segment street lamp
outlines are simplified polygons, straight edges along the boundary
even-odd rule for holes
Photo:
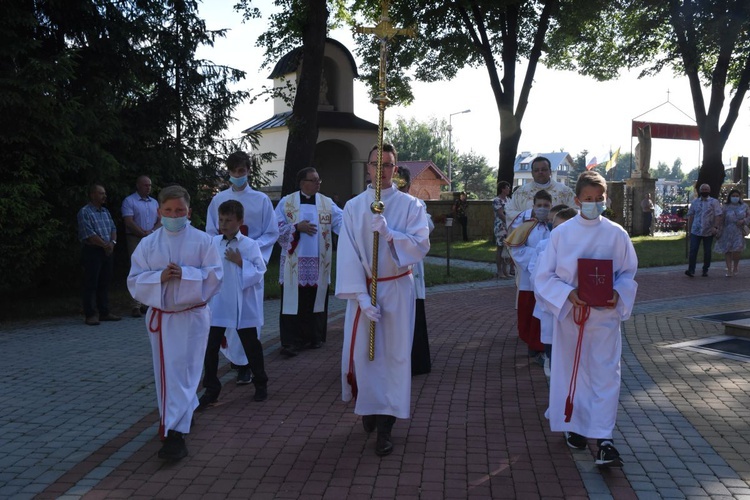
[[[451,125],[452,116],[459,114],[469,113],[471,110],[467,109],[459,112],[451,113],[449,116],[449,124],[447,128],[449,135],[449,142],[448,165],[449,189],[451,192],[453,191],[452,176],[452,123]]]

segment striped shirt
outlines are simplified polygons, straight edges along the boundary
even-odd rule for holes
[[[106,242],[110,242],[112,234],[116,233],[116,228],[112,218],[107,208],[103,207],[97,208],[90,203],[79,210],[77,217],[78,225],[78,237],[81,242],[92,236],[97,235]]]

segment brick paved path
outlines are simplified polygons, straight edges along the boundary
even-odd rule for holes
[[[593,449],[576,453],[566,448],[560,435],[551,433],[543,416],[549,391],[541,368],[530,363],[515,331],[514,290],[507,281],[431,289],[428,295],[427,308],[434,372],[413,378],[413,419],[398,421],[394,429],[395,453],[382,459],[374,455],[374,434],[368,438],[350,405],[340,401],[341,303],[333,301],[328,345],[289,360],[280,358],[273,325],[264,331],[270,398],[264,403],[251,402],[252,388],[235,386],[228,371],[220,404],[199,414],[188,442],[190,457],[177,464],[164,464],[155,457],[159,446],[150,352],[142,320],[129,319],[92,328],[74,319],[9,328],[0,333],[3,358],[0,421],[0,498],[107,498],[568,498],[742,498],[750,495],[750,445],[748,431],[750,373],[747,363],[669,347],[671,343],[724,333],[721,325],[689,318],[695,314],[748,308],[750,277],[724,279],[715,269],[710,278],[685,278],[681,268],[642,271],[635,315],[624,325],[623,386],[615,440],[627,464],[622,470],[602,472],[593,466]],[[267,323],[275,325],[278,303],[267,303]]]

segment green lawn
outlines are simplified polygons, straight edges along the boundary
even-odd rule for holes
[[[644,236],[631,238],[639,260],[639,267],[643,268],[687,264],[687,250],[685,233],[677,233],[673,236],[666,236],[652,237]],[[459,241],[451,244],[451,259],[462,259],[483,262],[495,262],[495,249],[494,240],[477,240],[467,242]],[[446,256],[446,242],[432,243],[429,255],[442,257]],[[723,263],[724,255],[714,253],[712,260],[719,263]],[[750,258],[750,248],[746,248],[743,254],[743,258]],[[702,249],[698,259],[702,258]]]

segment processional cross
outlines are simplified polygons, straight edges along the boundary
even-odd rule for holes
[[[380,214],[384,212],[385,206],[381,199],[381,188],[383,145],[384,119],[385,109],[390,103],[387,93],[386,81],[388,42],[397,35],[414,36],[415,32],[413,28],[401,29],[394,27],[389,16],[389,0],[381,0],[381,15],[378,24],[374,27],[356,27],[355,32],[363,34],[374,34],[380,41],[380,48],[378,90],[377,94],[373,101],[378,104],[379,115],[377,148],[378,148],[377,160],[376,179],[372,179],[375,186],[375,199],[370,208],[374,214]],[[371,305],[376,306],[377,289],[379,232],[373,232],[373,247],[371,267],[372,278],[370,288]],[[375,323],[370,321],[369,330],[369,361],[374,360],[375,340]]]

